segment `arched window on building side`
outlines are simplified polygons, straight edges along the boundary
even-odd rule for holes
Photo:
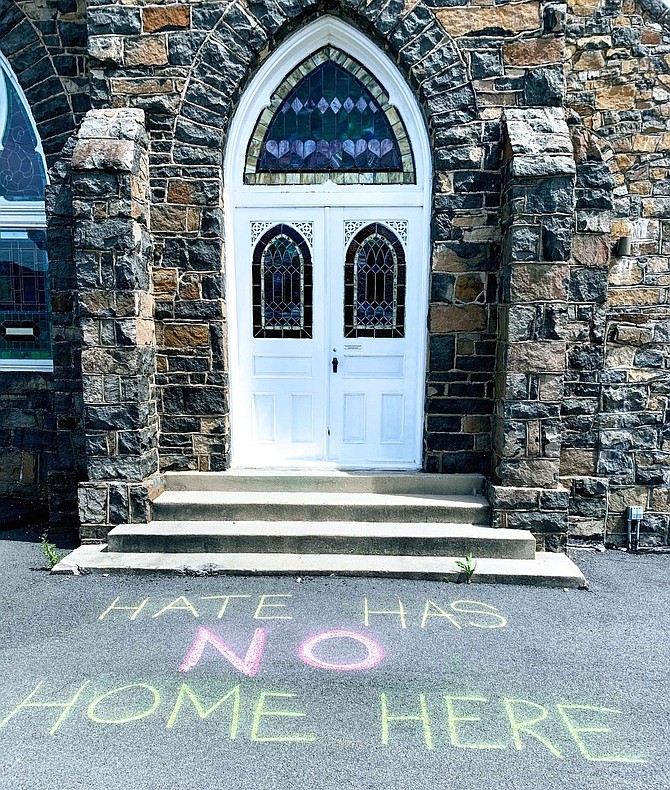
[[[45,188],[47,181],[45,160],[37,131],[27,101],[6,60],[0,55],[0,371],[49,371],[53,369],[50,342],[48,272],[46,248]]]

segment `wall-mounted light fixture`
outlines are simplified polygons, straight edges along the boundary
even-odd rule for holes
[[[632,236],[621,236],[617,241],[614,252],[614,256],[618,258],[623,257],[629,256],[631,254],[632,240]]]

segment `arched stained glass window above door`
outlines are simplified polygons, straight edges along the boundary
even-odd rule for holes
[[[51,358],[44,196],[47,180],[45,163],[38,136],[26,101],[4,58],[0,58],[0,370],[20,370],[49,371],[53,369]]]
[[[410,184],[416,182],[414,163],[404,124],[397,110],[389,104],[389,98],[375,78],[359,63],[335,47],[327,46],[308,57],[288,76],[273,95],[269,106],[261,114],[248,147],[244,179],[247,184],[311,184],[331,181],[344,184]]]

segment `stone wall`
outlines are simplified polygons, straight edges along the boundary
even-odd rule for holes
[[[86,40],[85,3],[77,4],[76,0],[18,0],[0,0],[0,52],[6,57],[26,95],[36,122],[48,164],[53,165],[62,155],[68,139],[84,113],[89,109]],[[59,398],[54,391],[53,375],[43,373],[0,373],[0,496],[7,495],[33,504],[37,516],[44,511],[47,499],[51,500],[54,526],[76,532],[77,526],[73,508],[75,498],[71,481],[49,494],[55,481],[54,475],[63,477],[68,455],[57,439]],[[53,305],[53,314],[56,321],[63,307],[62,303]]]
[[[566,547],[568,491],[558,485],[562,434],[560,412],[565,384],[568,295],[573,217],[575,204],[575,165],[569,131],[561,108],[507,109],[503,116],[504,146],[502,224],[503,238],[500,277],[495,419],[493,432],[494,474],[487,491],[494,507],[494,526],[531,529],[536,535],[540,549],[557,551]]]
[[[164,2],[41,0],[0,3],[0,47],[13,65],[32,105],[51,163],[63,149],[66,157],[53,172],[50,248],[52,263],[56,388],[43,376],[15,376],[2,382],[0,404],[11,420],[0,438],[18,465],[7,460],[6,483],[42,493],[49,478],[53,510],[71,519],[73,483],[87,479],[79,500],[93,503],[84,516],[86,538],[97,539],[120,518],[144,518],[158,449],[162,469],[219,470],[230,463],[226,332],[223,152],[235,102],[264,57],[304,23],[327,11],[363,30],[397,62],[423,108],[435,153],[425,466],[430,471],[494,472],[496,523],[522,524],[534,512],[539,542],[550,547],[564,546],[566,517],[573,538],[622,543],[626,504],[645,506],[645,542],[668,542],[670,466],[670,192],[667,185],[670,142],[670,37],[664,5],[623,0],[489,4],[388,0]],[[542,225],[541,246],[549,236],[550,212],[517,205],[515,189],[543,189],[511,178],[512,150],[503,150],[503,112],[564,105],[576,162],[573,220],[555,211],[556,236],[575,234],[571,255],[547,259],[544,246],[524,261],[510,254],[512,228]],[[136,152],[146,146],[149,192],[137,216],[123,214],[124,190],[70,196],[66,141],[89,104],[97,109],[140,110],[146,119],[146,139],[137,131]],[[77,236],[76,248],[68,247],[73,227],[84,227],[90,216],[151,230],[150,239],[126,251],[150,264],[153,308],[144,285],[120,286],[140,299],[129,316],[74,292],[92,288],[85,275],[93,257],[112,274],[120,264],[106,256],[108,240]],[[563,368],[544,369],[559,351],[516,372],[504,365],[515,342],[563,344]],[[133,356],[147,410],[133,412],[130,392],[114,389],[114,380]],[[507,490],[526,482],[510,472],[520,462],[543,462],[551,475],[532,474],[538,490],[511,498]],[[98,166],[75,170],[76,189],[103,189],[111,170]],[[117,421],[97,424],[91,415],[114,404],[138,419],[130,428]],[[120,354],[114,370],[95,370],[96,355],[113,347]],[[127,320],[141,333],[153,312],[156,330],[149,343],[127,332]],[[633,235],[631,256],[610,255],[614,242]],[[130,452],[124,433],[138,428],[142,439]],[[131,488],[144,504],[129,516]],[[95,521],[91,514],[104,500],[104,520]],[[523,336],[523,316],[536,315]],[[125,478],[126,461],[138,467]]]
[[[228,385],[225,361],[225,304],[222,275],[223,243],[221,154],[235,101],[262,58],[281,40],[324,8],[323,4],[273,2],[195,4],[191,6],[111,4],[89,9],[89,27],[94,106],[125,106],[142,108],[147,114],[150,143],[153,233],[155,242],[154,284],[157,306],[158,378],[161,418],[161,456],[164,469],[222,469],[228,465]],[[497,171],[498,124],[481,119],[472,85],[469,56],[462,54],[445,30],[438,12],[420,3],[407,11],[403,3],[333,2],[328,9],[353,21],[390,53],[413,86],[428,118],[435,146],[436,182],[430,325],[431,330],[425,463],[428,469],[448,472],[465,469],[486,472],[490,466],[490,422],[495,325],[492,304],[496,283],[494,274],[499,182]],[[540,29],[539,5],[533,5]],[[485,63],[475,67],[484,74]]]
[[[68,139],[89,107],[86,17],[86,0],[0,0],[0,51],[5,55],[25,92],[38,128],[48,163],[52,165],[60,155]]]
[[[574,385],[564,404],[567,431],[573,430],[573,449],[564,449],[562,471],[581,493],[572,497],[574,535],[602,540],[605,530],[608,544],[621,545],[626,542],[625,508],[629,505],[641,505],[645,510],[642,542],[647,545],[667,544],[669,523],[670,445],[668,438],[670,379],[670,335],[667,330],[670,313],[670,248],[668,244],[670,209],[669,169],[670,161],[670,35],[667,6],[647,0],[641,5],[628,0],[599,3],[588,0],[568,3],[566,47],[567,105],[572,109],[578,156],[584,160],[585,200],[593,211],[589,224],[582,217],[582,229],[602,235],[584,239],[582,257],[609,274],[606,290],[601,278],[591,283],[592,295],[597,291],[597,309],[584,319],[591,320],[591,347],[571,357]],[[631,255],[608,258],[607,247],[623,236],[632,236]],[[601,163],[609,168],[614,200],[607,202],[608,180]],[[602,212],[612,207],[611,222]],[[600,227],[595,220],[596,209],[600,209]]]
[[[79,483],[78,498],[81,540],[102,540],[113,524],[146,522],[149,518],[149,503],[160,491],[157,444],[158,428],[155,386],[156,370],[153,297],[150,280],[151,240],[149,229],[148,153],[143,111],[135,109],[89,111],[78,133],[71,161],[78,318],[81,331],[81,361],[83,420],[86,448],[86,480]]]

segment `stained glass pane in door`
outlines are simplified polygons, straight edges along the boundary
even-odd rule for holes
[[[312,338],[312,263],[309,247],[298,231],[286,224],[278,224],[264,233],[255,246],[252,263],[253,336],[259,338],[282,338],[287,337]]]
[[[390,229],[378,222],[365,227],[357,233],[350,243],[345,260],[344,329],[344,337],[404,337],[406,264],[402,244]]]

